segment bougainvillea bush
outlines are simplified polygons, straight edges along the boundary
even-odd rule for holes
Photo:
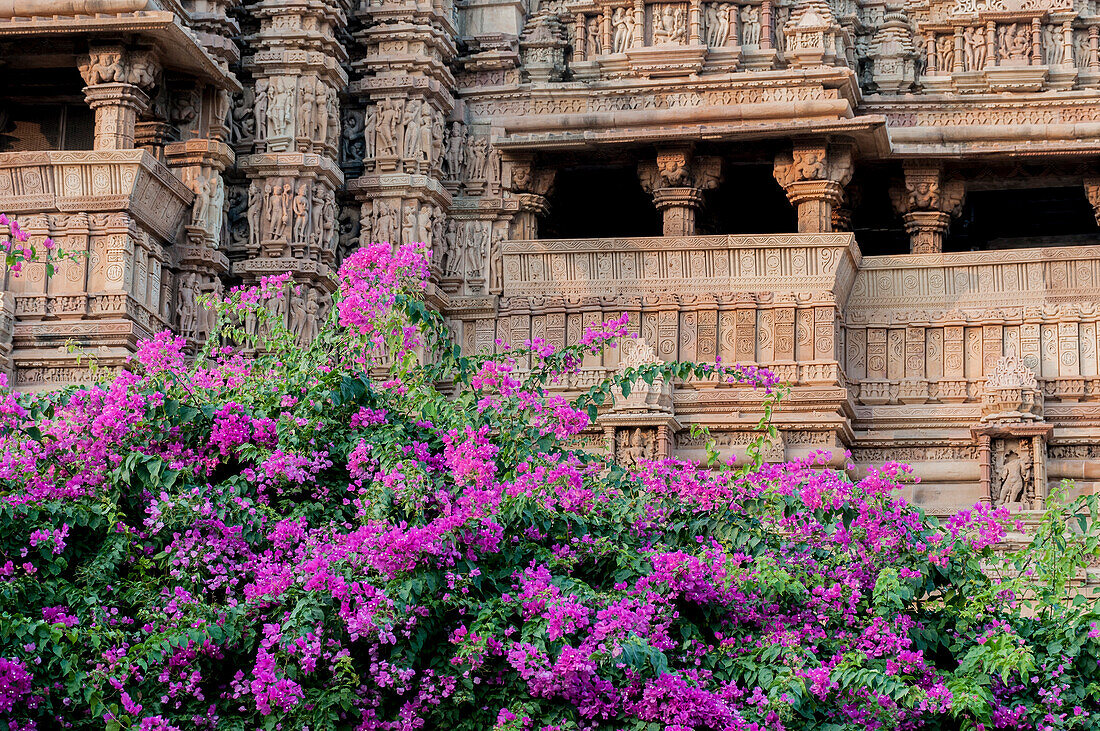
[[[674,363],[630,369],[572,402],[548,394],[591,350],[616,344],[627,321],[607,322],[564,351],[533,341],[496,357],[461,354],[448,343],[437,317],[417,298],[428,272],[422,248],[377,245],[352,254],[341,270],[336,303],[320,336],[305,348],[268,315],[268,303],[294,285],[280,276],[218,302],[218,333],[196,358],[168,332],[142,344],[130,368],[105,383],[36,397],[5,392],[0,403],[0,727],[14,729],[547,729],[1094,729],[1100,673],[1100,624],[1089,600],[1069,600],[1068,583],[1096,553],[1095,502],[1053,503],[1029,549],[997,559],[1007,516],[979,507],[940,524],[898,498],[907,468],[891,463],[853,480],[822,455],[787,464],[659,462],[635,474],[567,447],[610,399],[656,379],[722,378],[759,391],[769,410],[780,390],[765,370]]]

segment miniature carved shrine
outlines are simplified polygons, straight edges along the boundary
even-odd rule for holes
[[[432,304],[447,317],[463,347],[472,351],[533,338],[572,344],[590,324],[626,314],[636,339],[589,359],[564,389],[574,392],[630,364],[679,359],[769,366],[792,385],[766,456],[778,460],[830,449],[836,465],[909,461],[921,479],[911,497],[934,512],[949,512],[982,500],[1024,511],[1041,507],[1051,485],[1066,477],[1088,492],[1100,481],[1100,13],[1097,0],[493,0],[12,0],[0,6],[0,37],[6,62],[0,118],[0,200],[31,232],[86,254],[48,276],[40,264],[6,277],[0,312],[0,362],[20,389],[37,390],[92,377],[68,344],[74,341],[105,368],[118,368],[139,339],[168,326],[199,345],[213,327],[200,295],[289,270],[302,289],[272,306],[304,343],[332,304],[332,271],[361,241],[428,242],[433,252]],[[705,458],[705,441],[690,426],[704,425],[724,455],[743,455],[760,414],[759,393],[715,382],[656,383],[610,405],[579,443],[633,466],[657,457]]]

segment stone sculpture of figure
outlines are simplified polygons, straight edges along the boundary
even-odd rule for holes
[[[431,221],[432,211],[430,207],[426,205],[422,205],[418,214],[416,230],[414,238],[415,242],[431,243]]]
[[[247,216],[249,223],[249,245],[255,248],[260,248],[260,218],[263,211],[264,200],[260,193],[260,184],[254,180],[249,185],[249,206]]]
[[[1011,58],[1018,60],[1022,60],[1027,58],[1031,49],[1031,31],[1027,24],[1014,24],[1010,26],[1011,31],[1008,36],[1009,52]]]
[[[435,114],[432,119],[430,136],[431,142],[430,148],[431,152],[429,160],[431,169],[439,170],[442,163],[444,147],[445,125],[442,114]]]
[[[976,28],[968,27],[963,30],[964,43],[963,45],[965,68],[970,71],[976,70],[979,68],[976,64],[975,51],[975,38]],[[981,44],[984,46],[984,37]]]
[[[290,290],[289,315],[289,330],[300,343],[305,326],[306,315],[305,306],[305,301],[301,293],[300,286],[292,284]]]
[[[318,133],[318,141],[322,143],[327,143],[335,146],[340,138],[340,125],[339,104],[338,95],[335,89],[325,86],[326,91],[325,99],[327,114],[326,130]]]
[[[277,210],[277,215],[272,232],[272,239],[286,241],[286,232],[290,219],[292,203],[291,198],[291,184],[288,182],[283,184],[281,190],[276,194],[277,202],[276,206]]]
[[[504,230],[498,229],[493,233],[490,246],[489,279],[489,291],[500,294],[503,290],[503,242],[505,235]]]
[[[211,203],[208,215],[209,226],[207,230],[214,234],[218,234],[226,227],[225,216],[225,203],[226,193],[222,175],[215,171],[212,175],[212,184]],[[219,242],[215,237],[214,248],[218,248]]]
[[[613,37],[612,44],[612,53],[623,53],[631,47],[634,24],[633,12],[627,12],[625,8],[620,7],[615,9],[612,16]]]
[[[602,42],[600,27],[600,16],[592,16],[587,19],[587,31],[586,35],[587,47],[587,55],[590,59],[603,53]]]
[[[310,204],[309,187],[307,183],[303,183],[298,186],[297,194],[293,197],[292,208],[294,220],[293,227],[293,242],[300,244],[306,243],[310,219]]]
[[[322,221],[325,203],[324,188],[320,185],[314,184],[312,191],[311,202],[311,206],[310,239],[313,244],[318,246],[323,245],[322,234]]]
[[[954,62],[954,45],[953,38],[948,35],[941,35],[937,37],[937,67],[941,73],[950,74],[952,70]]]
[[[309,136],[313,126],[314,102],[314,91],[309,77],[303,77],[299,93],[297,127],[299,136]]]
[[[209,337],[214,331],[216,326],[218,314],[215,302],[219,300],[223,293],[223,287],[220,279],[215,277],[210,294],[211,294],[212,301],[205,306],[202,313],[203,325],[202,329],[204,336]]]
[[[647,438],[642,433],[640,428],[636,428],[628,437],[628,429],[621,432],[619,438],[619,462],[625,469],[641,469],[647,459],[653,458],[653,449]]]
[[[742,45],[754,46],[759,45],[760,39],[760,13],[759,8],[752,6],[745,6],[741,9],[740,16],[742,27],[741,39]]]
[[[672,24],[670,30],[670,42],[677,44],[685,44],[687,35],[687,16],[683,6],[677,6],[672,13]]]
[[[209,225],[209,213],[212,196],[212,189],[210,179],[201,175],[196,175],[188,185],[194,194],[194,201],[192,215],[192,225],[206,230]]]
[[[321,233],[321,241],[322,247],[326,247],[330,250],[334,250],[335,246],[333,239],[336,234],[336,229],[337,209],[334,191],[326,190],[324,207],[322,212]]]
[[[1063,49],[1061,29],[1051,24],[1044,24],[1042,28],[1042,47],[1044,51],[1044,60],[1047,65],[1060,65],[1063,61]]]
[[[406,244],[415,241],[417,222],[416,203],[410,201],[405,207],[402,220],[401,237],[401,243]]]
[[[996,506],[1001,506],[1006,504],[1023,502],[1031,470],[1031,460],[1029,451],[1023,448],[1018,456],[1013,449],[1006,453],[1004,463],[999,473],[999,492],[995,500]]]
[[[913,185],[906,185],[909,192],[909,207],[914,210],[938,210],[941,198],[939,184],[933,180],[931,181],[921,181]]]
[[[481,135],[469,137],[469,142],[466,148],[467,154],[466,174],[467,180],[474,181],[481,181],[485,180],[485,170],[488,152],[488,145],[486,137]]]
[[[396,227],[395,210],[384,201],[379,201],[376,205],[376,216],[373,233],[376,242],[393,242],[394,235],[394,231]]]
[[[446,179],[454,181],[461,179],[462,169],[463,153],[466,135],[465,126],[462,122],[455,122],[452,126],[448,139],[444,156]]]
[[[716,40],[718,29],[718,10],[717,3],[708,3],[703,6],[703,21],[705,29],[705,41],[707,46],[712,47],[717,46]]]
[[[316,291],[311,288],[307,293],[305,305],[305,313],[304,324],[300,341],[301,346],[307,345],[315,339],[319,331],[320,321],[323,315],[321,311],[321,302],[319,302]]]
[[[420,133],[420,140],[418,145],[419,159],[430,162],[433,148],[432,137],[433,114],[430,106],[427,102],[421,105],[421,118],[419,127]]]
[[[658,45],[670,42],[671,26],[671,6],[667,5],[654,5],[652,12],[652,38],[654,45]]]
[[[376,145],[377,115],[368,108],[363,124],[363,160],[373,160],[376,155]]]
[[[181,334],[186,338],[194,338],[196,327],[196,292],[189,277],[181,278],[177,292],[177,315]]]
[[[780,53],[785,52],[785,26],[790,14],[790,8],[783,6],[774,8],[774,31],[773,44],[776,50]]]
[[[255,102],[253,89],[245,88],[238,103],[233,105],[230,121],[230,142],[234,144],[252,139],[254,132],[254,108]]]
[[[458,225],[455,219],[451,218],[446,225],[446,232],[444,237],[445,245],[443,255],[441,262],[441,268],[446,276],[456,276],[460,265],[457,254],[458,248]]]
[[[389,99],[384,99],[379,103],[377,138],[378,155],[385,157],[398,157],[398,126],[400,122],[400,112],[398,108],[399,102]]]
[[[252,181],[249,186],[248,197],[247,218],[249,229],[249,245],[254,248],[259,248],[261,237],[261,217],[263,201],[257,181]]]
[[[279,215],[279,197],[275,191],[278,188],[277,183],[274,189],[272,185],[268,184],[265,188],[264,194],[266,202],[266,222],[263,233],[268,237],[272,237],[278,223]]]
[[[419,136],[421,119],[420,110],[422,101],[413,99],[407,102],[402,122],[404,126],[404,139],[403,158],[413,160],[418,158],[420,137]]]
[[[468,279],[481,278],[486,252],[486,243],[484,239],[483,222],[475,222],[470,226],[469,236],[464,249],[466,261],[466,275]]]
[[[432,211],[430,226],[432,259],[431,257],[431,262],[442,271],[443,267],[443,260],[446,243],[444,230],[445,222],[445,216],[441,210],[436,209]]]
[[[267,79],[262,78],[257,80],[255,85],[254,112],[255,135],[257,143],[267,138],[267,122],[269,102],[269,83]]]

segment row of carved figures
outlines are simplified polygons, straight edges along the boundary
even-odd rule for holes
[[[322,150],[326,145],[335,147],[341,137],[338,92],[324,80],[314,75],[291,76],[279,75],[256,79],[252,88],[246,88],[241,102],[234,107],[230,119],[231,142],[237,143],[256,142],[258,150],[264,149],[278,151],[293,149],[296,141],[301,152],[315,147]]]
[[[503,260],[502,245],[506,235],[505,226],[495,226],[493,221],[448,219],[440,207],[413,200],[396,200],[376,199],[363,207],[360,223],[361,241],[402,243],[425,242],[431,247],[433,263],[445,278],[481,282],[492,292],[502,292],[503,274]],[[488,263],[489,277],[484,274]]]
[[[308,251],[313,259],[318,259],[321,251],[334,251],[337,213],[335,193],[326,186],[316,181],[275,178],[262,183],[252,180],[248,190],[246,213],[249,231],[249,248],[255,251],[271,242],[289,243],[294,256],[299,257]]]
[[[662,3],[649,6],[648,20],[643,22],[642,33],[638,33],[638,20],[633,7],[607,8],[599,15],[578,14],[578,23],[572,29],[575,60],[582,60],[609,53],[622,53],[640,45],[684,45],[692,42],[689,4],[683,3]],[[761,5],[726,2],[710,2],[702,5],[699,22],[701,26],[699,41],[710,47],[737,46],[759,47],[765,40],[762,29],[769,16]],[[769,7],[772,33],[769,39],[772,46],[781,52],[784,47],[784,26],[790,14],[787,7]]]
[[[1057,65],[1071,64],[1081,68],[1088,68],[1094,53],[1091,47],[1089,31],[1085,29],[1074,31],[1069,23],[1036,25],[1029,23],[991,24],[981,26],[969,26],[950,33],[929,33],[921,54],[926,73],[949,74],[954,71],[977,71],[1002,62],[1009,62],[1016,65],[1035,64]]]
[[[332,304],[331,296],[327,293],[306,285],[288,283],[285,291],[279,296],[270,298],[264,303],[270,318],[264,321],[251,312],[246,313],[239,324],[247,334],[256,337],[265,335],[270,323],[277,323],[287,328],[300,345],[306,345],[317,336],[321,324]],[[221,297],[224,289],[220,279],[214,278],[212,282],[194,272],[180,275],[177,291],[176,309],[180,334],[189,339],[204,340],[214,331],[216,312],[208,299]]]

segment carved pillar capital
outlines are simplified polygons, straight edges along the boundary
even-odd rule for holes
[[[689,147],[664,148],[658,151],[655,161],[641,161],[638,166],[638,175],[644,190],[653,196],[655,205],[662,214],[664,236],[690,236],[696,233],[695,219],[697,210],[703,206],[703,191],[716,188],[722,179],[722,160],[717,157],[693,157]]]
[[[1094,210],[1094,214],[1099,225],[1100,223],[1100,178],[1086,178],[1083,182],[1087,198]]]
[[[550,207],[548,197],[552,190],[556,177],[556,169],[536,167],[534,155],[518,155],[504,159],[504,175],[507,188],[518,204],[519,210],[512,222],[512,234],[514,238],[527,239],[535,239],[538,235],[538,220],[549,215]]]
[[[773,173],[776,180],[785,189],[788,199],[797,210],[799,233],[820,233],[833,231],[833,208],[842,202],[844,194],[844,188],[851,179],[853,170],[851,146],[847,145],[828,144],[818,141],[796,141],[791,151],[778,153],[775,159]]]
[[[155,55],[151,50],[129,50],[120,45],[93,45],[79,65],[79,71],[86,84],[84,91],[87,103],[94,110],[96,119],[94,148],[98,150],[130,149],[134,147],[137,118],[149,108],[150,92],[161,69]]]
[[[951,218],[960,212],[965,192],[965,184],[960,180],[945,180],[942,164],[934,161],[928,162],[905,162],[904,169],[905,177],[903,186],[895,186],[890,192],[894,207],[902,215],[911,238],[911,253],[937,253],[942,251],[944,237],[948,229]]]

